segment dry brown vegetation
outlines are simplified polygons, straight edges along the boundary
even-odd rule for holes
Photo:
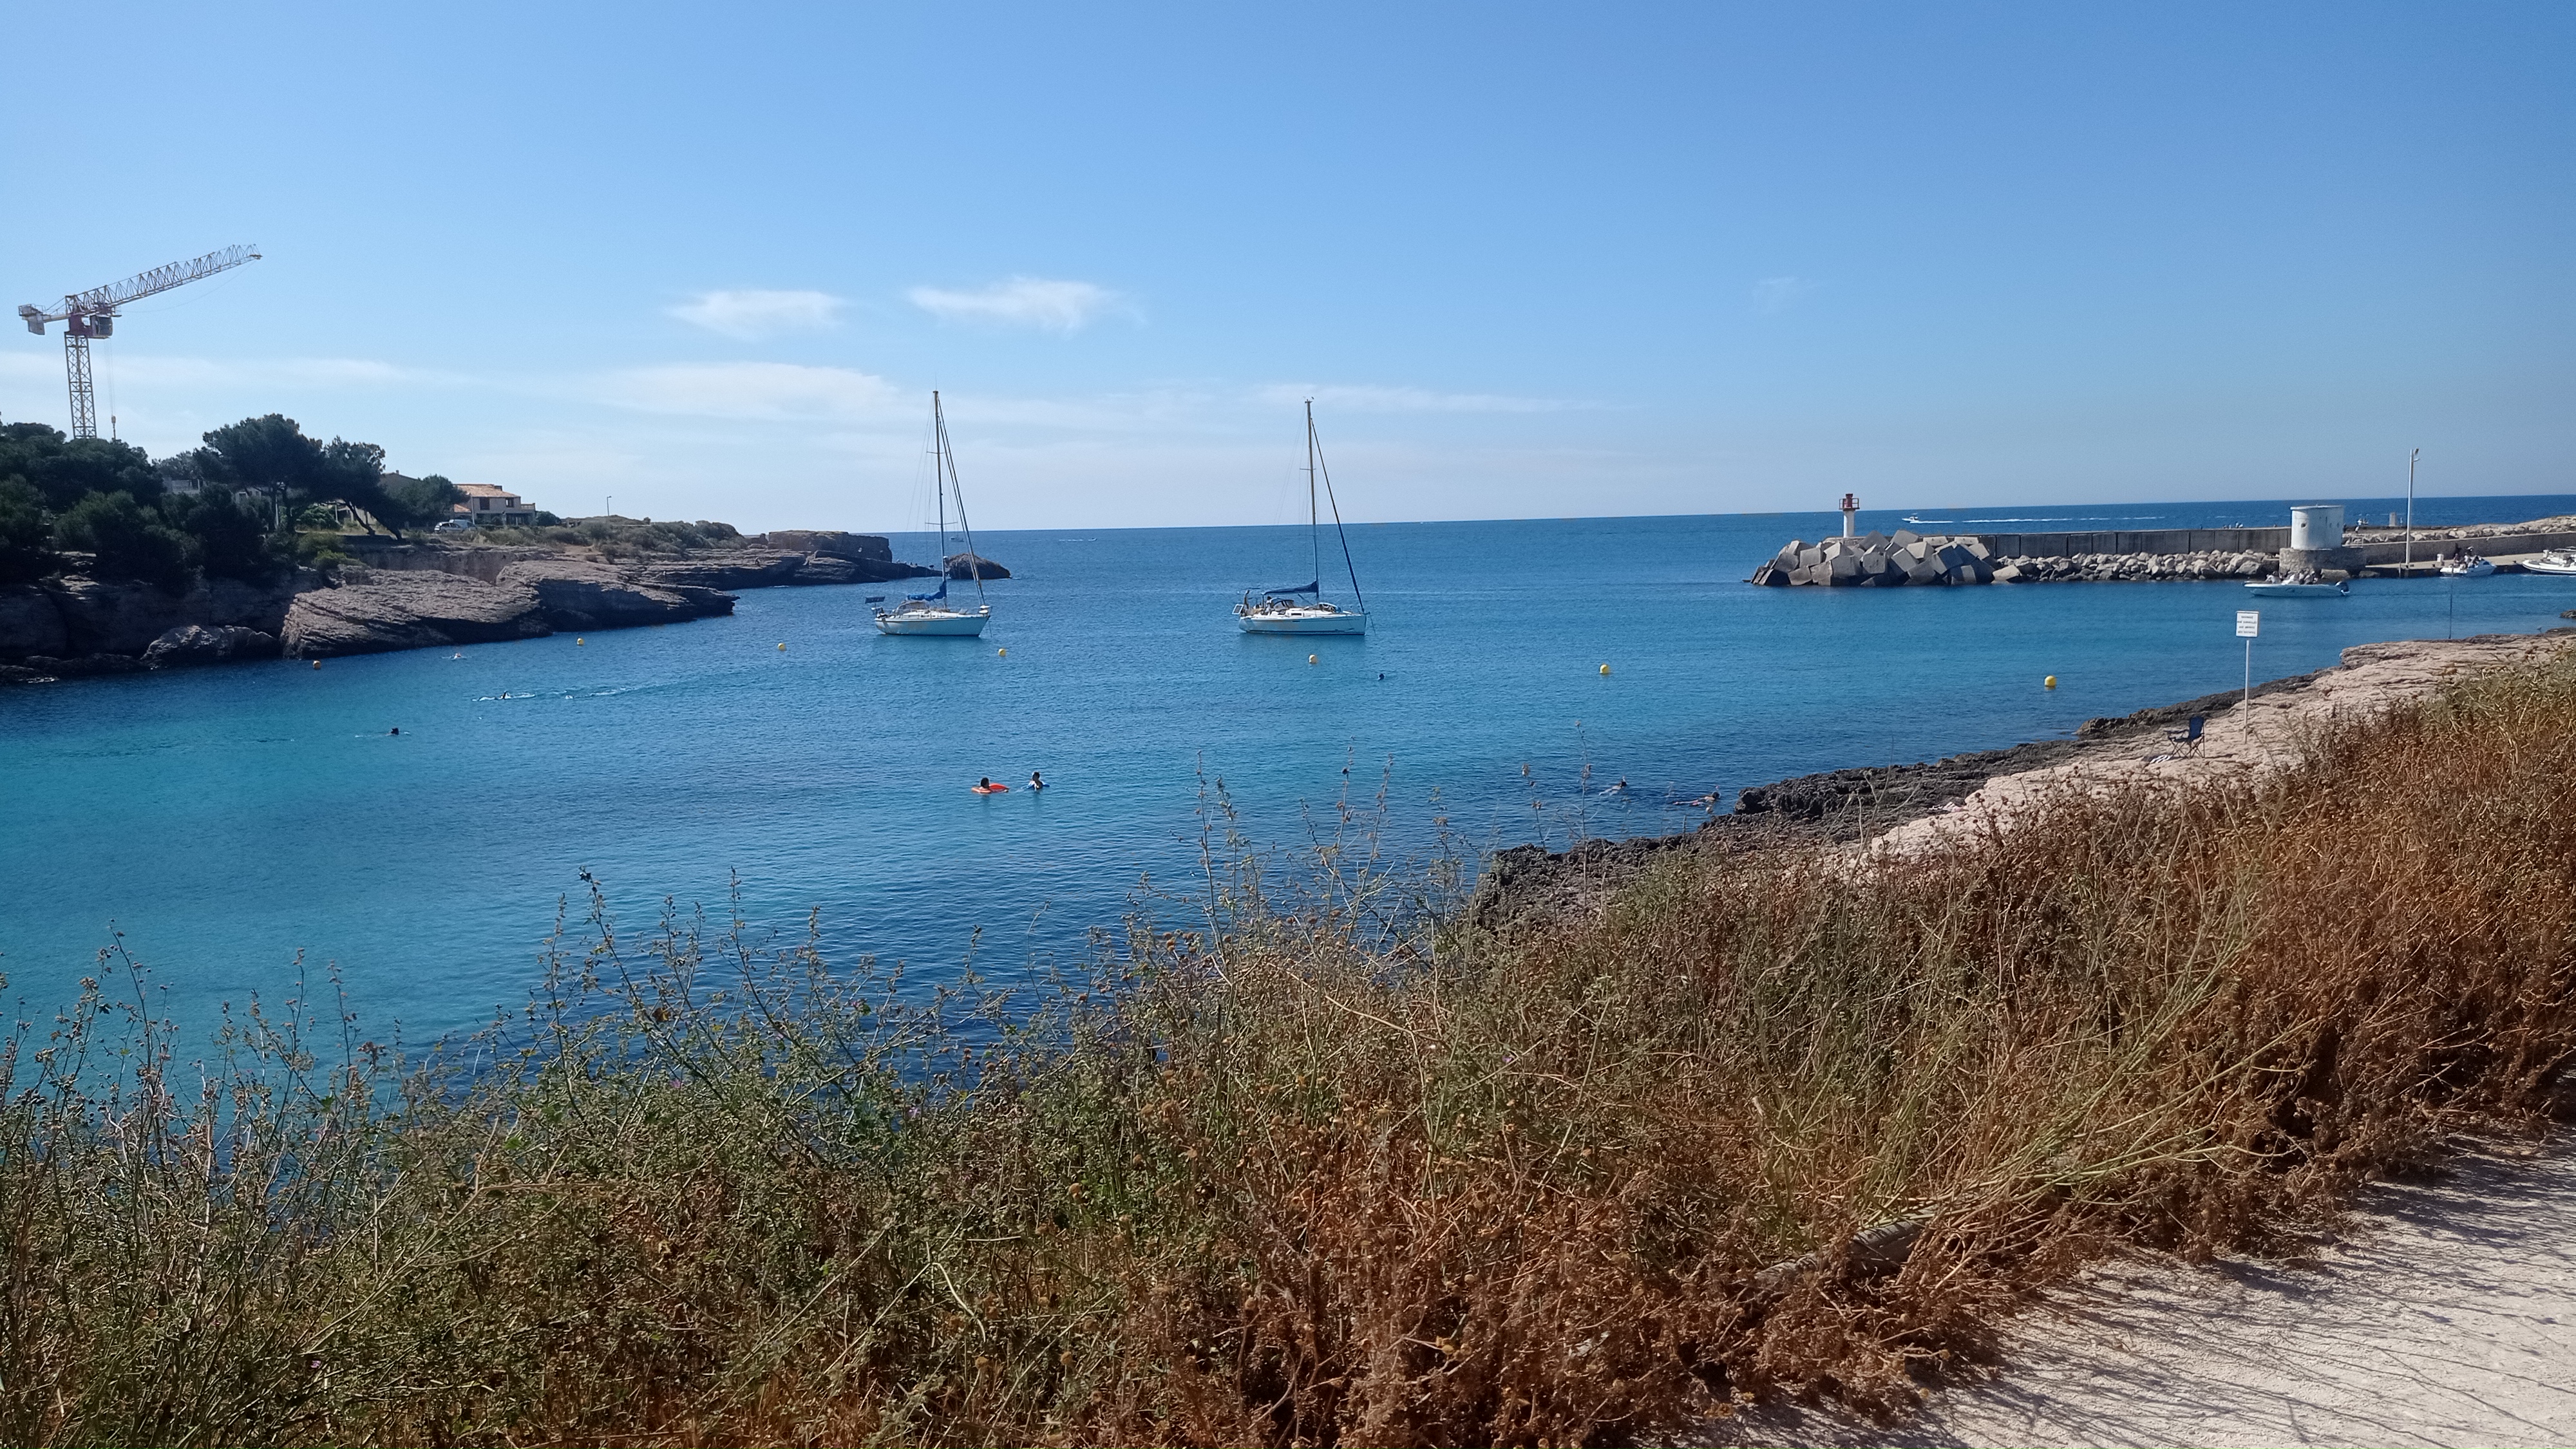
[[[2256,788],[2063,799],[2002,836],[1863,870],[1808,852],[1665,858],[1598,917],[1471,934],[1399,899],[1407,881],[1332,869],[1296,900],[1267,899],[1248,869],[1217,881],[1200,931],[1136,930],[1094,978],[1008,999],[981,982],[944,997],[682,919],[629,942],[605,923],[522,1018],[429,1066],[404,1066],[323,1024],[250,1020],[201,1075],[119,1009],[127,971],[9,1056],[0,1140],[0,1436],[12,1442],[1606,1442],[1721,1410],[1740,1395],[1819,1389],[1893,1404],[1947,1355],[1977,1353],[2013,1298],[2115,1239],[2201,1252],[2259,1239],[2456,1131],[2525,1127],[2576,1043],[2576,675],[2561,667],[2476,682],[2424,707],[2317,741],[2307,763]],[[1908,1254],[1853,1252],[1855,1230],[1897,1219],[1925,1224]]]

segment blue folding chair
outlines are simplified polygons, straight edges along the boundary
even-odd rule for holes
[[[2205,716],[2195,715],[2189,717],[2185,729],[2169,729],[2164,732],[2166,740],[2196,751],[2203,738],[2205,721]]]

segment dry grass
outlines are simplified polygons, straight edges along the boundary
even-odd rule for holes
[[[1249,868],[1214,880],[1200,931],[1135,930],[1096,976],[1035,994],[935,993],[677,919],[630,943],[601,917],[530,1011],[442,1061],[408,1066],[307,1015],[248,1020],[202,1074],[173,1060],[116,963],[87,1002],[7,1056],[0,1203],[10,1269],[0,1311],[0,1436],[12,1442],[1598,1442],[1631,1437],[1752,1394],[1825,1388],[1865,1404],[1896,1403],[1944,1356],[1976,1352],[2008,1303],[2112,1239],[2203,1251],[2257,1240],[2458,1130],[2526,1126],[2576,1041],[2576,676],[2563,668],[2477,682],[2428,707],[2318,742],[2308,764],[2255,790],[2064,800],[2007,834],[1854,877],[1804,853],[1664,860],[1597,919],[1470,935],[1389,878],[1330,868],[1294,900],[1269,899]],[[1849,1249],[1856,1229],[1897,1218],[1927,1224],[1901,1265]]]

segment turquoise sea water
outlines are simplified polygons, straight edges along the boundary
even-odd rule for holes
[[[732,619],[468,648],[0,689],[0,968],[24,1016],[66,1001],[112,931],[159,975],[183,1024],[211,1023],[217,1003],[285,991],[295,955],[338,964],[369,1021],[399,1020],[411,1040],[474,1024],[521,997],[561,900],[592,871],[628,926],[648,922],[665,896],[717,905],[738,873],[748,917],[792,929],[819,909],[829,953],[908,959],[917,977],[954,969],[979,927],[988,963],[1080,951],[1088,928],[1116,924],[1141,876],[1184,888],[1196,868],[1201,781],[1220,778],[1256,840],[1293,843],[1346,787],[1363,800],[1388,779],[1393,842],[1419,847],[1437,813],[1476,846],[1674,831],[1705,817],[1691,799],[1807,771],[1997,747],[2239,683],[2233,584],[2142,584],[1879,590],[1759,590],[1740,582],[1783,541],[1839,530],[1830,514],[1362,526],[1351,531],[1373,627],[1361,640],[1241,636],[1228,611],[1241,590],[1305,577],[1302,529],[984,532],[978,542],[1019,576],[991,587],[996,619],[981,642],[879,637],[858,587],[747,591]],[[2550,628],[2576,601],[2576,578],[2501,577],[2458,584],[2361,581],[2348,599],[2265,604],[2258,679],[2320,668],[2357,641]],[[2285,520],[2285,503],[1920,510],[1964,528],[2212,526]],[[2419,501],[2429,524],[2576,512],[2576,498]],[[980,798],[966,789],[981,775],[1020,786],[1034,767],[1054,788]]]

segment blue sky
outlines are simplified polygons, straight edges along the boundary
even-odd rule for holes
[[[748,526],[913,527],[929,388],[942,388],[979,527],[1277,522],[1289,516],[1309,394],[1352,516],[1384,520],[1823,508],[1851,488],[1871,507],[2392,493],[2417,446],[2427,493],[2575,491],[2576,7],[2339,5],[789,7],[439,5],[14,8],[15,81],[0,92],[12,224],[0,230],[0,305],[44,300],[242,240],[266,260],[137,306],[99,355],[122,435],[162,454],[253,411],[384,444],[399,469],[509,485],[555,511],[723,518]],[[64,423],[59,342],[15,332],[0,356],[0,417]]]

